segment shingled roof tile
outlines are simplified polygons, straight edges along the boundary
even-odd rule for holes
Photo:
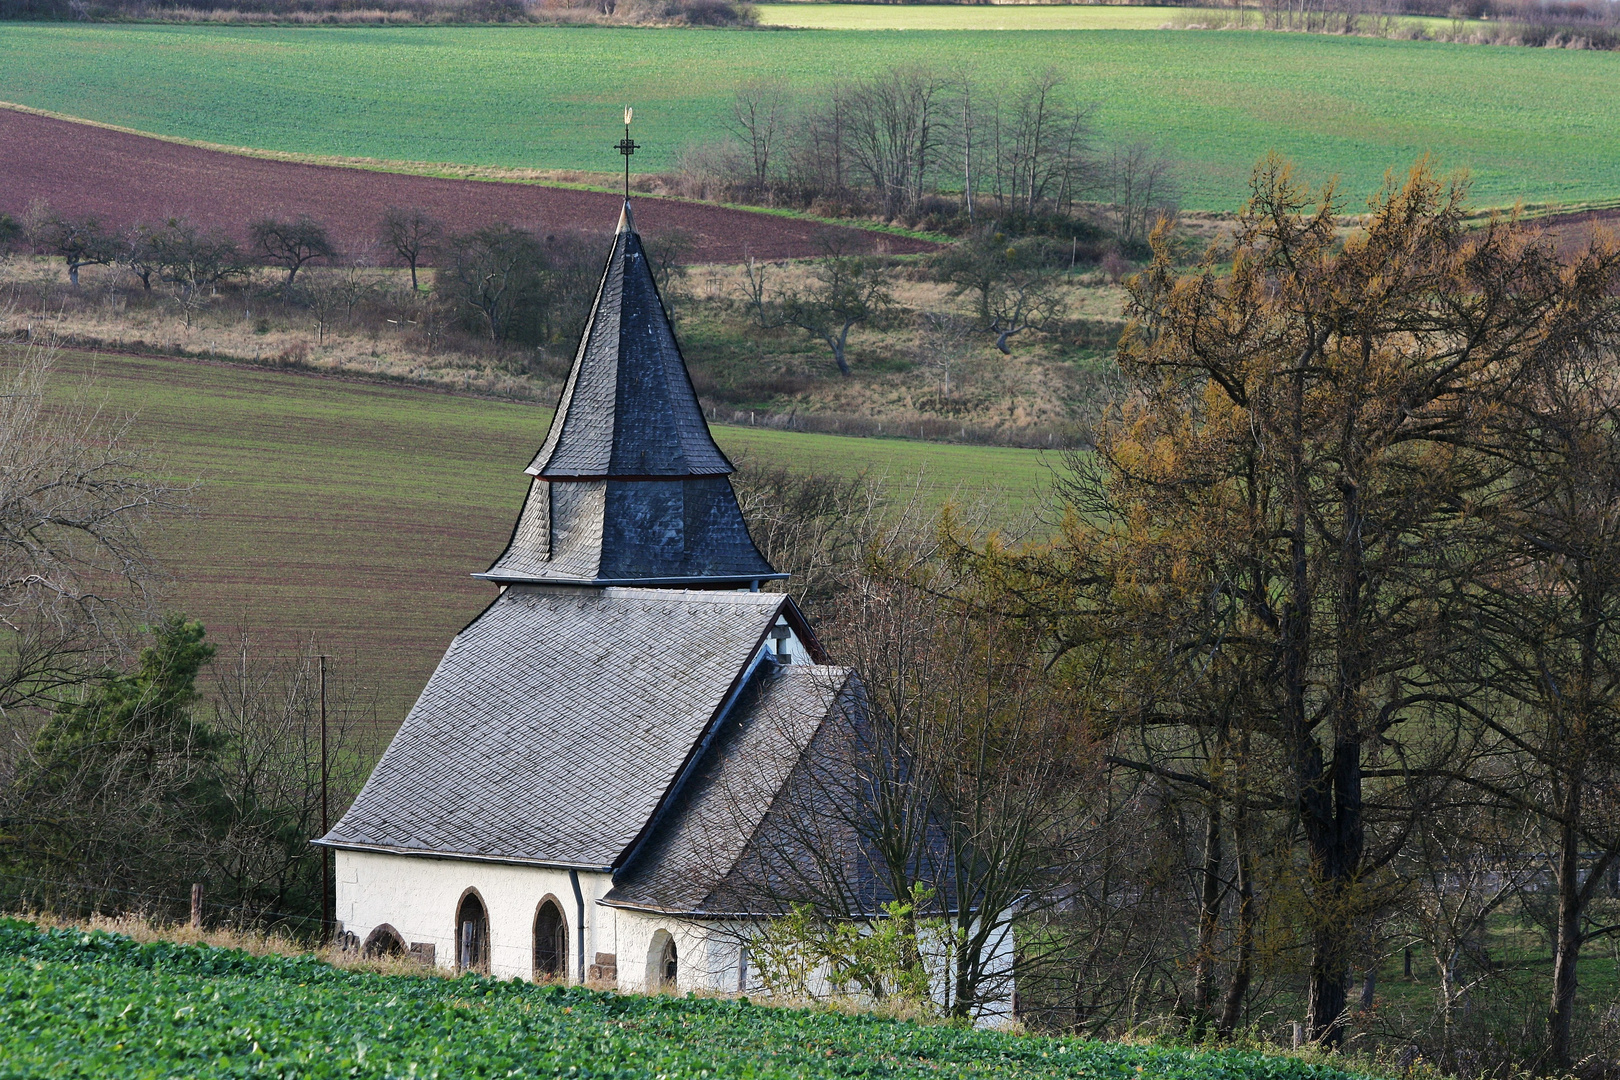
[[[615,588],[588,591],[512,587],[457,638],[348,813],[324,839],[332,845],[411,850],[572,866],[615,866],[642,832],[789,600],[779,594]]]

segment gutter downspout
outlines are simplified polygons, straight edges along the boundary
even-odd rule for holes
[[[576,901],[578,934],[578,980],[581,985],[585,984],[587,974],[586,957],[585,905],[580,885],[578,871],[570,868],[569,873],[570,881]]]

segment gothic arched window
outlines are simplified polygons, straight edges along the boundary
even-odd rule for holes
[[[469,890],[459,906],[456,921],[456,953],[458,970],[489,973],[489,929],[486,909],[475,891]]]
[[[549,977],[554,978],[565,975],[568,952],[568,928],[559,904],[550,896],[541,902],[537,912],[534,925],[534,975],[536,979]]]

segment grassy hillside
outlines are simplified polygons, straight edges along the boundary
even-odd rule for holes
[[[1154,30],[1178,18],[1196,17],[1206,11],[1215,12],[1219,9],[1085,4],[895,4],[790,2],[755,5],[761,25],[816,29],[904,30],[1087,30],[1110,29]]]
[[[846,30],[1154,30],[1200,24],[1229,26],[1237,17],[1232,8],[1216,8],[1070,3],[1051,4],[1033,3],[919,3],[891,4],[842,2],[820,3],[809,0],[790,0],[756,5],[761,25],[811,29]],[[1444,30],[1463,25],[1471,29],[1487,25],[1478,20],[1454,20],[1435,17],[1409,16],[1399,19],[1399,25]],[[1256,25],[1257,16],[1248,12],[1248,26]]]
[[[1445,167],[1470,167],[1481,204],[1599,199],[1620,193],[1620,53],[1485,47],[1253,32],[1064,31],[994,32],[733,31],[515,27],[258,29],[233,27],[0,24],[0,96],[23,104],[173,136],[286,151],[493,165],[611,169],[613,128],[626,101],[637,107],[640,168],[668,169],[684,145],[716,137],[734,85],[749,77],[776,75],[801,88],[910,62],[981,75],[1005,86],[1055,64],[1083,96],[1100,102],[1099,122],[1107,138],[1162,140],[1183,161],[1188,208],[1233,209],[1256,157],[1273,148],[1288,154],[1315,180],[1339,173],[1355,199],[1370,193],[1386,170],[1434,152]]]
[[[543,438],[550,412],[534,406],[269,370],[155,359],[67,354],[62,362],[66,374],[95,372],[95,392],[113,411],[137,414],[136,438],[155,448],[171,476],[202,481],[195,514],[172,523],[155,542],[175,579],[167,601],[199,617],[220,637],[242,627],[273,646],[316,632],[345,664],[354,663],[378,696],[384,726],[397,725],[453,635],[493,598],[493,588],[467,576],[486,568],[506,543],[528,481],[522,471]],[[897,479],[924,472],[927,491],[940,501],[953,492],[1001,492],[1010,505],[1028,505],[1047,475],[1038,452],[720,427],[716,437],[730,455],[809,470],[886,473]]]
[[[209,947],[136,942],[116,935],[63,930],[42,933],[26,923],[0,919],[0,1076],[68,1078],[294,1076],[311,1080],[329,1077],[603,1077],[674,1080],[729,1076],[774,1080],[815,1077],[962,1078],[1136,1080],[1145,1075],[1170,1080],[1337,1080],[1345,1073],[1284,1058],[1016,1036],[815,1011],[770,1009],[739,1000],[628,996],[490,980],[377,975],[338,970],[306,957],[255,956]]]

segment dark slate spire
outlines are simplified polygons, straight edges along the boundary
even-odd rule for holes
[[[735,471],[710,435],[626,202],[605,271],[547,438],[527,471],[535,478],[506,551],[482,577],[504,583],[626,584],[737,587],[788,576],[776,573],[752,543],[727,475]]]
[[[532,475],[553,478],[729,475],[734,469],[712,439],[664,310],[626,201],[606,269],[548,437],[527,471]]]

